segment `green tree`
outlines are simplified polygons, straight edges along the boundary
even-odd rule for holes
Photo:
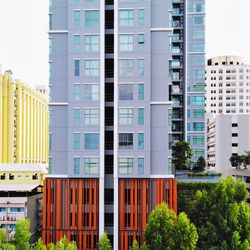
[[[241,160],[243,165],[245,169],[247,169],[247,165],[250,165],[250,151],[246,151],[245,153],[247,154],[241,155]]]
[[[109,241],[107,233],[105,232],[102,237],[100,237],[98,244],[98,249],[101,250],[111,250],[112,248],[110,241]]]
[[[175,248],[181,250],[188,250],[195,249],[198,239],[198,235],[196,227],[192,224],[187,216],[184,212],[181,212],[178,216],[178,220],[176,225],[175,228],[176,236],[175,234],[176,245],[175,243]]]
[[[2,246],[6,243],[7,239],[6,231],[1,229],[0,230],[0,250]]]
[[[197,227],[199,236],[198,247],[202,249],[218,248],[223,249],[244,249],[250,241],[250,207],[244,203],[249,195],[246,189],[246,185],[241,181],[233,179],[233,177],[227,177],[226,179],[222,179],[213,190],[209,194],[205,191],[198,191],[193,201],[190,201],[187,212],[190,219],[195,225]]]
[[[229,160],[230,160],[231,164],[232,167],[236,167],[238,170],[242,164],[243,159],[241,158],[243,157],[238,155],[238,154],[236,155],[232,155]]]
[[[36,246],[32,249],[35,250],[46,250],[47,249],[46,246],[44,246],[41,239],[40,238],[37,242]]]
[[[9,243],[5,243],[7,244],[4,244],[2,249],[5,250],[16,250],[16,249],[15,245]]]
[[[198,171],[204,171],[206,166],[206,162],[204,158],[205,157],[200,156],[197,161],[194,165],[193,170]]]
[[[29,250],[30,248],[30,246],[29,241],[31,236],[30,229],[30,222],[29,220],[25,220],[23,221],[19,221],[17,222],[14,237],[14,243],[16,247],[17,250]]]
[[[179,141],[181,142],[177,142],[172,148],[172,152],[173,160],[174,165],[177,170],[186,170],[190,168],[191,161],[192,155],[192,150],[189,143],[185,141]]]
[[[56,250],[77,250],[77,248],[76,243],[72,241],[70,243],[68,240],[66,236],[64,234],[64,237],[60,239],[61,240],[57,242],[56,246]],[[53,245],[49,247],[51,248],[49,249],[53,249]]]
[[[55,250],[56,248],[54,244],[55,243],[49,243],[47,246],[47,250]]]
[[[149,217],[147,226],[144,234],[146,243],[149,249],[155,250],[168,249],[186,249],[195,249],[198,236],[195,226],[190,221],[185,213],[180,213],[177,219],[175,212],[169,209],[166,203],[162,203],[155,208],[151,213]]]
[[[140,248],[138,244],[137,240],[134,240],[132,246],[128,249],[131,250],[140,250]]]

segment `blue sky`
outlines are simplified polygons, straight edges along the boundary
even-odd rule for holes
[[[31,85],[39,85],[48,83],[48,43],[47,39],[48,19],[48,0],[0,0],[0,7],[1,11],[0,20],[0,30],[1,34],[0,45],[0,62],[2,65],[2,71],[9,69],[13,70],[15,78],[21,79]],[[206,28],[207,42],[206,47],[207,53],[207,57],[226,54],[233,54],[243,56],[249,64],[250,62],[250,13],[249,15],[250,4],[250,0],[207,0],[206,13],[207,11]]]

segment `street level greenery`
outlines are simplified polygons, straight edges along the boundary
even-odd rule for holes
[[[247,169],[247,166],[250,165],[250,151],[246,151],[245,154],[241,155],[235,154],[231,156],[229,160],[230,160],[232,167],[235,167],[237,169]]]

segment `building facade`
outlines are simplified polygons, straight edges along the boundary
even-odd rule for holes
[[[224,175],[228,175],[232,174],[232,170],[231,164],[229,160],[232,155],[236,154],[241,155],[250,150],[250,115],[246,114],[224,114],[219,115],[213,115],[207,119],[207,130],[206,134],[207,150],[207,165],[209,169],[214,170],[223,174]]]
[[[42,188],[44,179],[47,172],[48,152],[48,109],[46,101],[46,97],[21,82],[13,79],[9,70],[4,75],[0,75],[0,228],[6,229],[9,237],[13,237],[17,221],[26,218],[31,219],[31,233],[32,231],[31,243],[35,243],[41,235]]]
[[[204,61],[204,1],[184,1],[180,0],[166,1],[124,1],[52,0],[50,4],[49,58],[50,76],[50,156],[51,175],[46,179],[44,206],[43,239],[45,243],[58,240],[64,233],[77,242],[79,249],[95,249],[99,234],[107,231],[115,249],[127,249],[136,237],[141,244],[148,215],[154,206],[164,200],[176,211],[176,183],[172,166],[171,145],[177,141],[188,139],[193,143],[193,134],[204,136]],[[193,146],[197,151],[196,158],[204,154],[204,143]],[[191,123],[199,123],[194,133],[186,126],[188,118]],[[193,118],[187,116],[188,110],[198,109],[200,115]],[[188,100],[199,99],[198,104],[187,106]],[[187,78],[189,69],[196,72],[192,77]]]
[[[206,74],[206,112],[216,114],[243,114],[250,113],[250,65],[245,64],[243,58],[236,56],[220,56],[212,58],[207,61]]]

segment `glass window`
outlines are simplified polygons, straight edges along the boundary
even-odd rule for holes
[[[204,23],[204,17],[198,16],[197,17],[193,17],[193,24],[196,25],[203,25]]]
[[[187,117],[189,120],[190,116],[190,109],[188,109],[187,112]]]
[[[191,127],[190,122],[187,122],[187,131],[191,131]]]
[[[122,125],[132,125],[133,123],[133,109],[131,108],[119,108],[119,124]]]
[[[193,90],[196,92],[204,92],[205,90],[205,84],[201,83],[198,83],[193,86]]]
[[[144,158],[138,158],[138,173],[139,175],[143,175],[144,173]]]
[[[95,27],[99,27],[99,11],[97,10],[86,10],[85,13],[85,27],[91,27],[91,28]]]
[[[133,51],[134,41],[134,35],[127,35],[123,34],[125,35],[119,35],[119,47],[120,51]]]
[[[140,150],[144,150],[144,133],[138,133],[138,149]]]
[[[0,207],[0,212],[6,212],[6,208]]]
[[[193,118],[204,118],[205,116],[205,110],[203,109],[194,109],[193,112]]]
[[[203,3],[195,3],[193,6],[193,11],[196,12],[205,12],[205,4]]]
[[[14,213],[19,212],[24,212],[25,211],[24,207],[11,207],[10,210],[10,212]]]
[[[120,158],[118,159],[118,163],[119,173],[122,174],[132,174],[133,172],[133,158]]]
[[[140,100],[144,100],[144,84],[140,84],[142,83],[138,84],[138,99]]]
[[[74,60],[74,76],[80,76],[80,60]]]
[[[74,28],[80,28],[80,11],[79,10],[75,10],[74,13]]]
[[[205,157],[205,150],[203,149],[193,149],[193,156],[194,158]]]
[[[99,158],[84,158],[84,173],[87,174],[98,174],[99,172]]]
[[[138,62],[138,72],[140,76],[143,76],[144,74],[144,59],[139,59]]]
[[[119,133],[119,149],[133,149],[133,133]]]
[[[85,125],[99,125],[99,109],[85,109],[84,112],[84,117]]]
[[[80,150],[80,133],[74,133],[74,150]]]
[[[187,98],[187,104],[189,107],[190,103],[190,99],[191,99],[189,95]]]
[[[138,34],[138,47],[139,51],[144,51],[145,36],[144,34]]]
[[[203,135],[194,135],[193,138],[193,144],[196,145],[204,145],[205,143],[205,136]]]
[[[48,173],[51,174],[52,168],[52,159],[53,158],[49,157],[48,168]]]
[[[204,52],[205,51],[205,47],[204,43],[200,44],[202,43],[197,43],[193,44],[193,51],[196,52]]]
[[[196,131],[204,131],[205,129],[205,123],[203,122],[194,122],[193,125],[193,130]]]
[[[100,65],[99,60],[85,60],[85,76],[90,77],[98,77],[99,75],[99,69]]]
[[[99,149],[99,133],[85,133],[85,149],[88,150],[95,150]]]
[[[119,25],[122,27],[132,27],[133,25],[134,18],[133,15],[133,10],[119,10]]]
[[[144,108],[138,108],[138,125],[144,125]]]
[[[80,126],[80,109],[74,109],[74,125],[76,126]]]
[[[100,39],[99,35],[85,35],[85,51],[88,52],[97,52],[99,51],[99,47]]]
[[[49,54],[53,53],[52,52],[52,38],[49,38]]]
[[[52,14],[49,14],[49,30],[52,30]]]
[[[143,26],[144,24],[144,9],[139,9],[138,12],[138,22],[140,26]]]
[[[74,99],[75,101],[79,101],[80,99],[80,84],[74,84]]]
[[[193,73],[193,78],[196,79],[205,79],[205,71],[203,70],[194,70]]]
[[[131,84],[120,84],[119,87],[119,100],[133,100],[133,85]]]
[[[119,72],[120,76],[132,76],[133,74],[133,68],[134,66],[133,59],[120,59],[119,62]]]
[[[99,99],[99,85],[95,84],[85,84],[84,87],[84,100],[87,101],[98,101]]]
[[[74,52],[80,52],[80,35],[74,35]]]
[[[75,157],[74,160],[74,174],[79,174],[80,168],[80,158],[79,157]]]
[[[193,103],[192,101],[193,105],[205,105],[205,97],[203,96],[193,96]]]
[[[194,30],[193,33],[193,38],[198,40],[199,39],[204,39],[205,35],[205,34],[203,30]]]

